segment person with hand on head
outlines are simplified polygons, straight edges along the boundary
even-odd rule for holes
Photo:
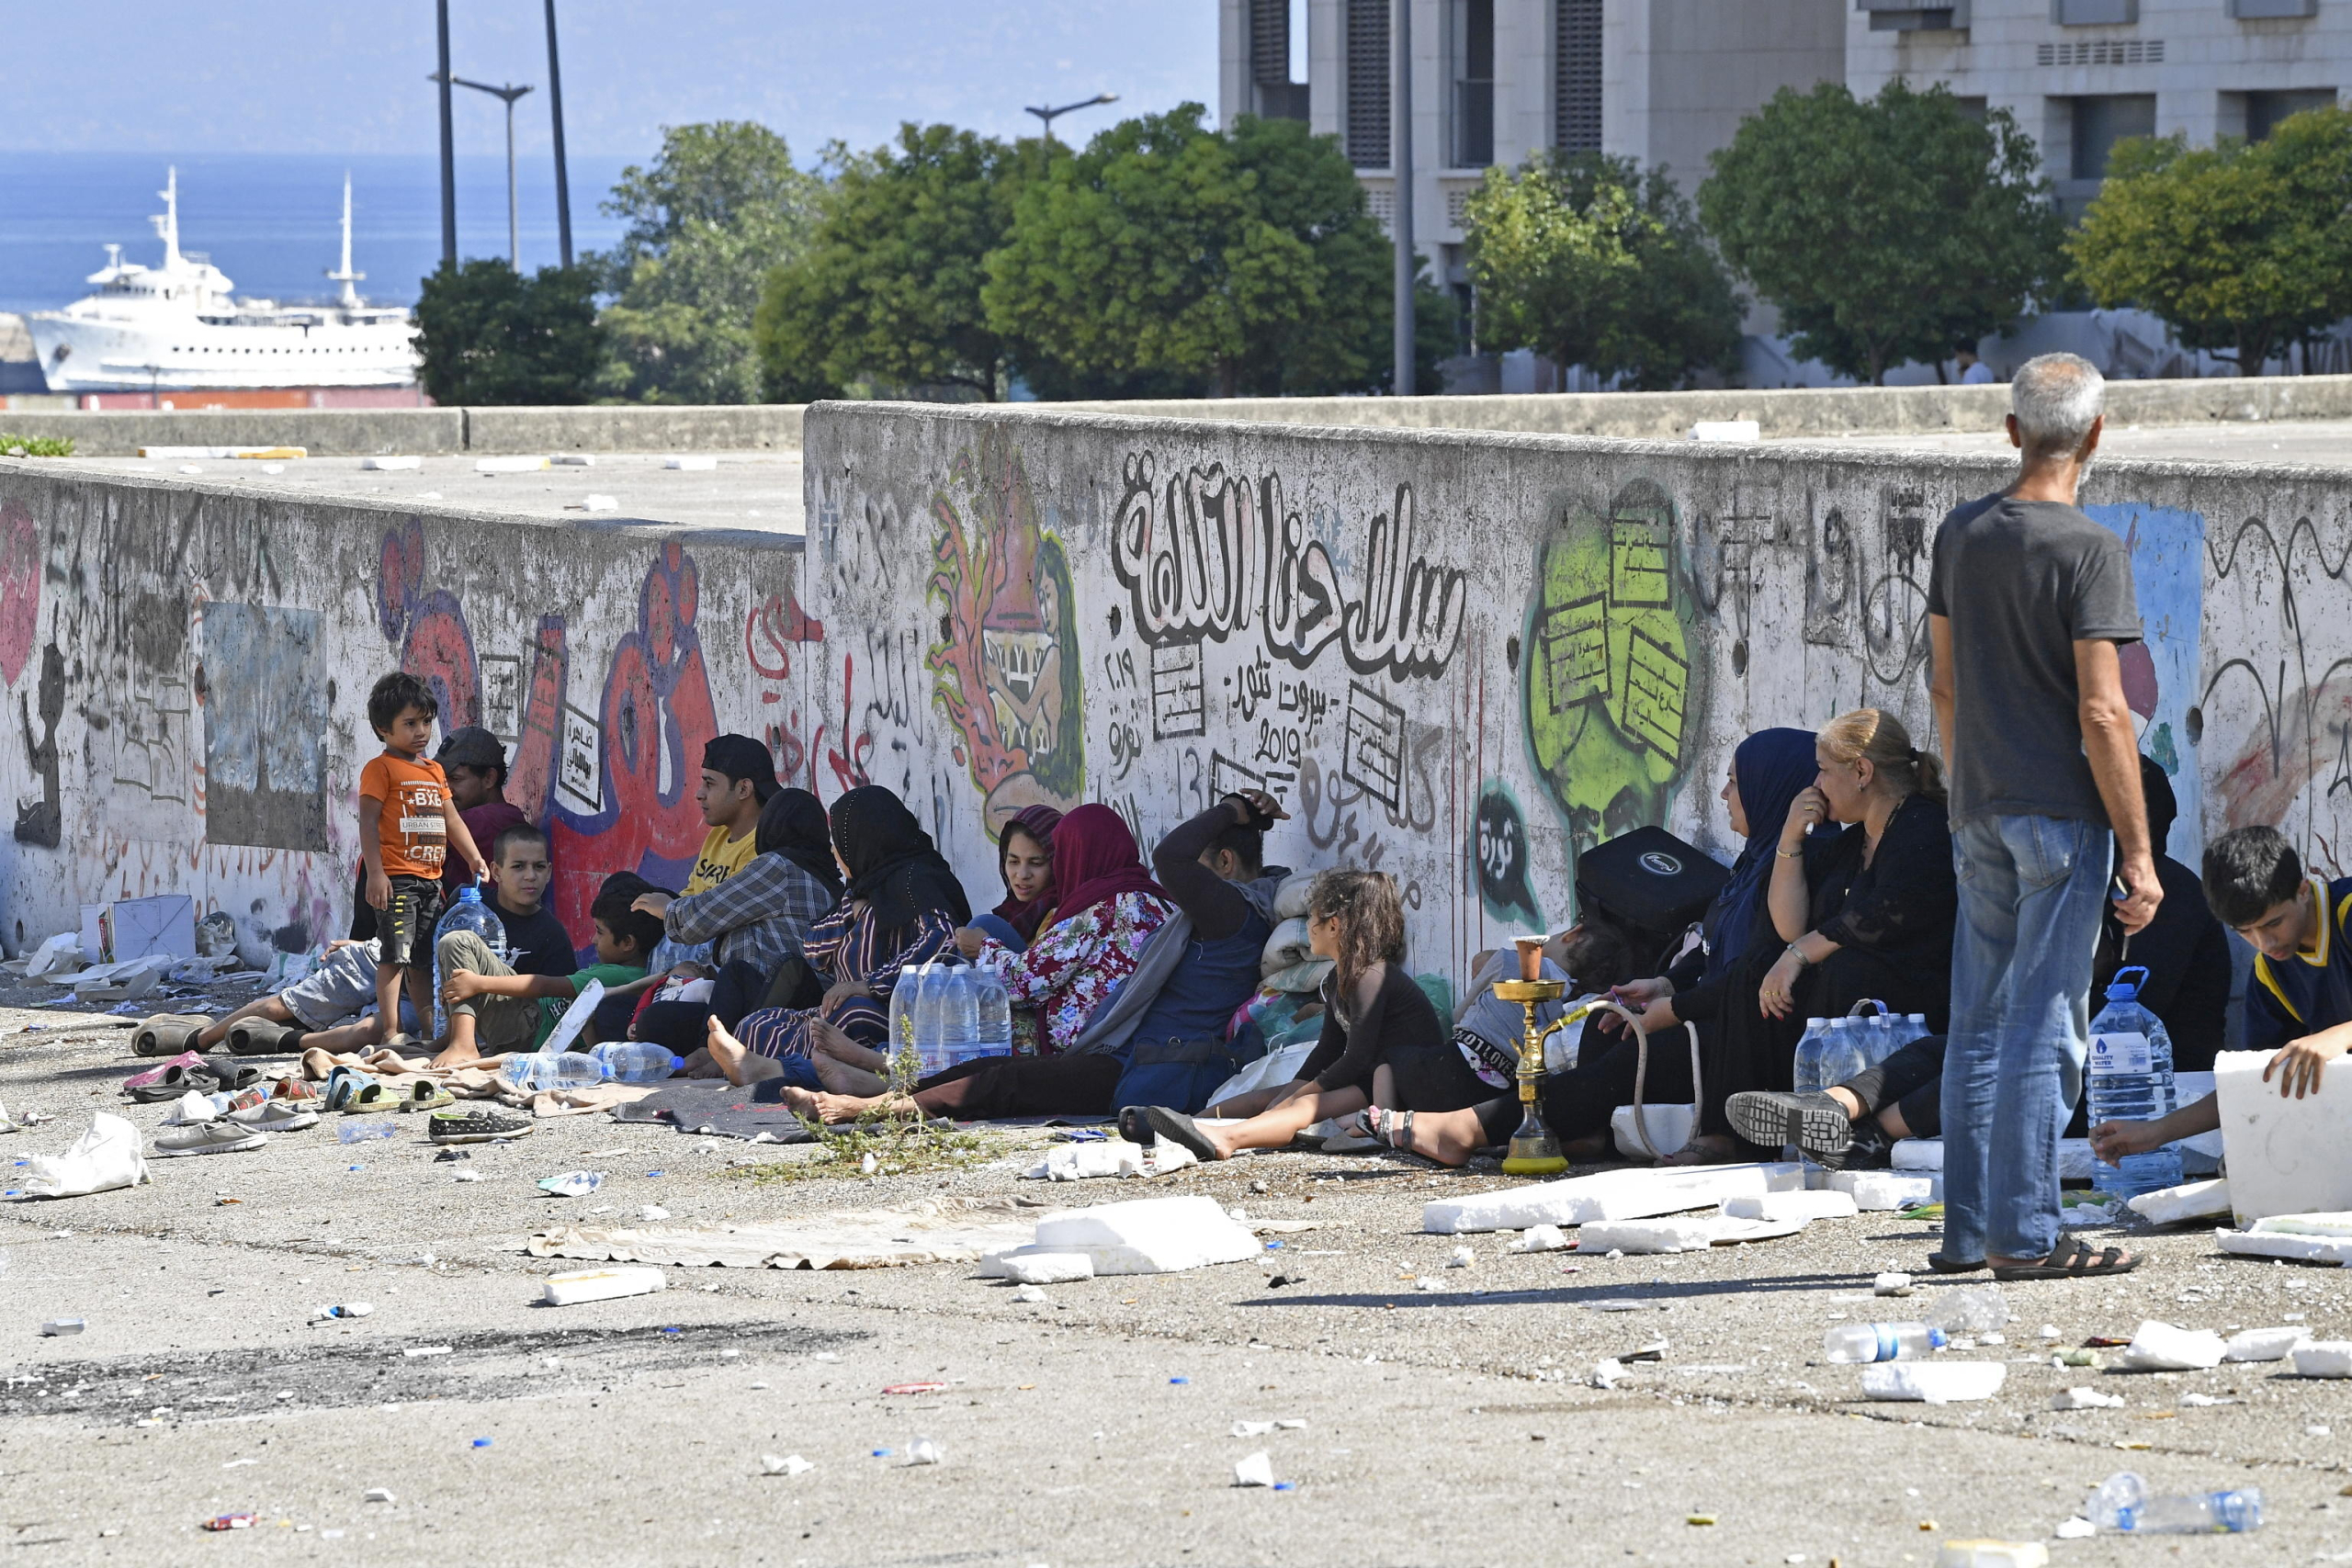
[[[1041,927],[1051,922],[1055,904],[1052,835],[1063,814],[1057,808],[1041,803],[1025,807],[1007,819],[999,838],[1000,873],[1006,888],[1006,898],[991,910],[975,916],[973,923],[958,934],[958,946],[967,959],[977,957],[985,940],[992,940],[1010,952],[1020,953],[1034,940]]]
[[[828,986],[815,1007],[763,1007],[746,1013],[731,1030],[715,1016],[709,1021],[703,1052],[687,1059],[690,1073],[715,1069],[738,1085],[776,1077],[806,1090],[825,1088],[815,1058],[822,1053],[872,1053],[888,1042],[889,997],[906,967],[933,961],[953,949],[956,929],[970,922],[969,902],[955,874],[904,802],[884,785],[863,785],[843,794],[829,810],[831,841],[845,884],[832,908],[811,927],[804,950],[807,963]]]
[[[2050,354],[2027,361],[2012,380],[2008,435],[2021,454],[2018,478],[2005,490],[1954,509],[1934,536],[1928,596],[1932,696],[1952,779],[1951,828],[1962,869],[1942,1092],[1946,1221],[1943,1247],[1928,1263],[1942,1273],[1993,1268],[1999,1277],[2031,1278],[2128,1272],[2139,1259],[2118,1247],[2094,1251],[2060,1233],[2058,1145],[2066,1108],[2079,1093],[2088,1043],[2088,978],[2111,879],[2120,883],[2117,915],[2126,931],[2146,927],[2163,900],[2138,773],[2137,740],[2119,649],[2142,637],[2128,546],[2075,504],[2102,434],[2103,377],[2078,355]]]

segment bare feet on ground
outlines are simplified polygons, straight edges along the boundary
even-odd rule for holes
[[[716,1065],[729,1083],[741,1088],[780,1076],[783,1070],[778,1063],[752,1052],[728,1030],[714,1014],[708,1021],[706,1047],[709,1060]]]

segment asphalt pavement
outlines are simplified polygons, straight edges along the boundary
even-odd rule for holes
[[[1423,1202],[1513,1183],[1491,1169],[1446,1173],[1409,1159],[1283,1152],[1136,1182],[1018,1180],[1053,1134],[1032,1128],[949,1175],[759,1179],[810,1155],[589,1117],[543,1120],[529,1137],[445,1162],[407,1116],[388,1141],[340,1144],[336,1118],[251,1152],[153,1162],[153,1185],[67,1201],[0,1202],[0,1522],[12,1563],[254,1561],[851,1564],[1403,1563],[1928,1563],[1954,1539],[2043,1540],[2059,1564],[2352,1562],[2352,1416],[2345,1383],[2295,1380],[2282,1364],[2143,1375],[2051,1366],[2051,1351],[2155,1319],[2215,1329],[2301,1322],[2321,1338],[2352,1334],[2343,1272],[2224,1257],[2205,1230],[2123,1234],[2149,1262],[2124,1280],[2012,1285],[2003,1341],[1944,1354],[2007,1364],[1996,1399],[1939,1407],[1864,1402],[1856,1369],[1821,1363],[1828,1325],[1923,1314],[1975,1280],[1926,1280],[1909,1299],[1871,1295],[1881,1269],[1924,1270],[1936,1227],[1883,1213],[1815,1224],[1798,1237],[1665,1258],[1507,1253],[1510,1237],[1422,1235]],[[1259,1262],[1054,1286],[1039,1304],[960,1264],[843,1271],[670,1268],[664,1292],[559,1309],[536,1304],[541,1278],[582,1265],[528,1257],[526,1237],[563,1224],[620,1224],[657,1202],[676,1224],[781,1224],[801,1216],[956,1198],[1019,1212],[1198,1192],[1284,1227]],[[127,1033],[22,1027],[56,1014],[0,1010],[0,1103],[55,1119],[0,1138],[0,1175],[28,1154],[61,1151],[101,1109],[152,1129],[167,1107],[124,1105]],[[2261,1487],[2267,1518],[2260,1533],[2210,1541],[2052,1538],[2105,1475],[2130,1467],[2165,1490]],[[577,1168],[606,1174],[588,1198],[549,1199],[535,1180]],[[2053,1412],[2052,1395],[2081,1384],[2122,1397],[2123,1408]],[[1588,1386],[1594,1362],[1654,1348],[1612,1391]],[[1233,1486],[1235,1461],[1264,1451],[1281,1490]],[[366,1318],[317,1322],[320,1306],[368,1303]],[[253,1527],[212,1536],[202,1521],[243,1512]],[[82,1316],[83,1334],[46,1338],[40,1323]],[[1236,1438],[1237,1421],[1306,1424]],[[907,1462],[926,1438],[944,1461]],[[767,1456],[812,1467],[772,1476]]]

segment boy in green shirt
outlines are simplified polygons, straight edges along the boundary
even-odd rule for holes
[[[451,932],[442,939],[440,954],[446,979],[441,995],[448,1019],[449,1043],[433,1062],[436,1067],[460,1066],[491,1055],[536,1049],[549,1036],[565,1010],[590,980],[600,982],[607,994],[632,994],[652,983],[644,961],[662,935],[662,920],[632,908],[633,892],[623,886],[599,896],[591,907],[597,964],[567,976],[518,975],[493,955],[482,940],[469,932]],[[581,1047],[594,1043],[583,1032]]]

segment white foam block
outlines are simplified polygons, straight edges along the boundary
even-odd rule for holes
[[[2315,1341],[2295,1348],[2290,1354],[2298,1376],[2315,1378],[2352,1378],[2352,1341]]]
[[[2221,1229],[2216,1231],[2216,1240],[2222,1250],[2234,1255],[2279,1258],[2325,1264],[2352,1265],[2352,1240],[2315,1235]]]
[[[2310,1331],[2300,1325],[2247,1329],[2232,1336],[2225,1343],[2224,1360],[2232,1362],[2267,1362],[2284,1359],[2299,1346],[2311,1342]]]
[[[1587,1223],[1578,1233],[1578,1251],[1601,1255],[1615,1249],[1630,1254],[1655,1254],[1705,1250],[1714,1243],[1713,1223],[1704,1219],[1652,1219],[1637,1221],[1599,1221]]]
[[[560,1306],[656,1292],[666,1289],[666,1275],[658,1268],[609,1268],[571,1272],[551,1276],[543,1281],[543,1299],[548,1305]]]
[[[473,465],[474,472],[487,474],[526,472],[545,469],[549,467],[549,459],[545,456],[501,456],[478,458]]]
[[[2271,1215],[2352,1210],[2352,1163],[2343,1156],[2347,1135],[2352,1134],[2352,1073],[2326,1074],[2319,1091],[2301,1099],[2281,1098],[2276,1085],[2261,1081],[2271,1052],[2225,1052],[2216,1057],[2215,1071],[2222,1132],[2227,1151],[2232,1208],[2241,1224]]]
[[[389,471],[415,470],[421,468],[421,456],[379,456],[365,457],[360,462],[360,469],[371,471]]]
[[[2256,1221],[2247,1228],[2259,1235],[2309,1235],[2338,1239],[2352,1238],[2352,1213],[2305,1213],[2272,1215]]]
[[[1098,1274],[1166,1273],[1257,1258],[1262,1249],[1256,1237],[1207,1196],[1190,1196],[1117,1202],[1046,1217],[1037,1224],[1036,1242],[1038,1248],[1088,1254]]]
[[[1860,1212],[1850,1193],[1831,1190],[1753,1194],[1727,1199],[1721,1203],[1720,1212],[1726,1218],[1776,1222],[1787,1221],[1804,1222],[1853,1217]]]
[[[2122,1396],[2103,1393],[2086,1386],[2078,1386],[2066,1389],[2052,1396],[2049,1407],[2055,1412],[2085,1409],[2122,1408],[2128,1403]]]
[[[2230,1213],[2229,1186],[2225,1180],[2217,1179],[2188,1183],[2142,1194],[2129,1199],[2126,1207],[2153,1224],[2166,1224],[2192,1219],[2224,1216]]]
[[[2002,1362],[1934,1361],[1895,1361],[1867,1366],[1861,1370],[1862,1391],[1870,1399],[1938,1404],[1981,1401],[1994,1397],[2005,1381],[2007,1367]]]
[[[1771,1163],[1619,1170],[1430,1202],[1423,1210],[1423,1230],[1433,1235],[1526,1229],[1541,1224],[1582,1225],[1594,1221],[1640,1219],[1716,1206],[1730,1198],[1804,1189],[1804,1168],[1797,1163]]]
[[[1935,1175],[1914,1175],[1885,1171],[1832,1171],[1826,1180],[1826,1190],[1849,1195],[1859,1211],[1889,1212],[1933,1201],[1939,1193],[1940,1182]]]
[[[1017,1252],[1003,1258],[1004,1276],[1020,1284],[1041,1285],[1063,1283],[1092,1279],[1096,1272],[1092,1258],[1089,1254],[1064,1252]]]
[[[1690,438],[1694,441],[1751,443],[1760,440],[1760,422],[1750,419],[1735,419],[1720,421],[1698,421],[1691,426]]]
[[[2157,1320],[2142,1321],[2120,1359],[2122,1365],[2137,1371],[2181,1371],[2211,1369],[2222,1363],[2227,1348],[2218,1334],[2206,1330],[2191,1330]]]

